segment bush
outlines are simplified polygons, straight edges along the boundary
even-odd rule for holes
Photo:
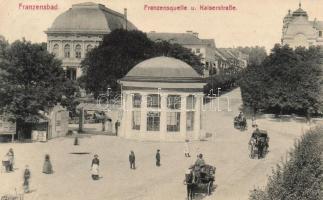
[[[294,146],[294,150],[290,154],[290,159],[286,162],[277,165],[276,169],[274,169],[271,177],[269,177],[268,183],[264,190],[258,189],[251,191],[249,198],[251,200],[278,200],[282,199],[287,200],[316,200],[323,199],[322,192],[321,183],[323,183],[323,164],[321,158],[323,147],[323,128],[320,128],[308,131]]]

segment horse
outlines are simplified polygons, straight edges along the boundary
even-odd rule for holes
[[[193,171],[194,170],[188,170],[188,171],[185,175],[185,179],[184,183],[187,187],[187,198],[188,200],[192,200],[194,197],[195,190],[196,186],[196,177]]]

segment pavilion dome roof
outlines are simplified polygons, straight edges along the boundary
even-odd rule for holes
[[[173,82],[198,82],[202,81],[201,76],[189,65],[181,60],[170,57],[160,56],[162,57],[157,57],[151,58],[141,62],[132,68],[122,80],[140,81],[144,81]]]
[[[104,5],[89,2],[87,3],[83,3],[72,5],[72,8],[61,14],[56,18],[52,25],[47,31],[48,32],[96,32],[106,34],[116,29],[125,28],[125,16],[104,6]],[[136,28],[131,22],[127,21],[127,29],[132,30]]]

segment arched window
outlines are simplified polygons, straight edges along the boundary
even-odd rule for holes
[[[68,44],[67,43],[64,47],[64,57],[66,58],[70,58],[70,45]]]
[[[81,58],[81,45],[77,44],[79,45],[76,45],[75,50],[75,57],[79,59]]]
[[[93,47],[91,44],[87,45],[86,52],[86,53],[90,52],[93,48]]]
[[[52,52],[57,58],[59,55],[59,45],[57,44],[55,44],[52,50]]]

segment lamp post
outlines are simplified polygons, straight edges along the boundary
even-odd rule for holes
[[[217,91],[218,101],[217,103],[219,104],[217,105],[218,107],[218,111],[222,111],[220,110],[219,101],[220,100],[219,95],[221,88],[218,88],[217,90],[218,92]]]

